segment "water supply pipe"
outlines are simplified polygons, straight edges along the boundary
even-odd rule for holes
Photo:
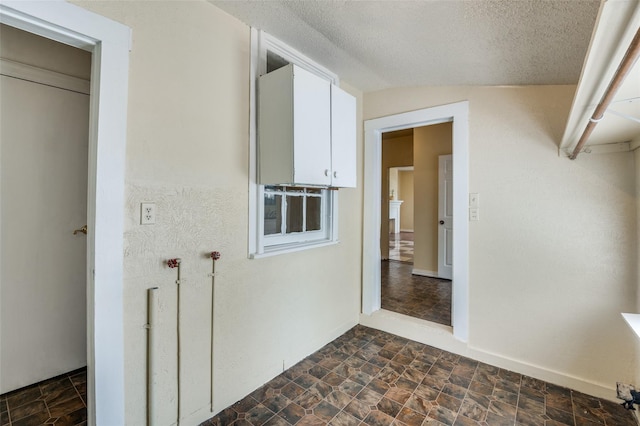
[[[152,349],[154,345],[154,334],[155,314],[157,303],[157,293],[158,287],[147,288],[147,322],[144,327],[147,331],[146,348],[146,377],[147,381],[146,386],[146,403],[147,407],[146,414],[146,422],[147,426],[151,426],[154,424],[153,419],[154,406],[153,405],[154,398],[153,379],[154,370],[153,365],[153,353]]]
[[[212,264],[212,271],[210,275],[212,279],[211,296],[211,320],[210,329],[211,333],[210,340],[210,364],[211,368],[210,389],[210,408],[211,412],[214,412],[213,395],[214,397],[214,327],[214,317],[215,295],[215,266],[216,262],[221,256],[220,252],[216,251],[211,252]]]
[[[177,425],[180,425],[181,411],[180,407],[181,401],[180,376],[181,354],[180,324],[180,287],[181,273],[180,268],[181,262],[181,258],[175,258],[173,259],[168,259],[167,264],[169,268],[177,268],[177,278],[175,282],[177,286],[177,316],[176,320],[177,344],[177,374],[176,372],[177,380]]]

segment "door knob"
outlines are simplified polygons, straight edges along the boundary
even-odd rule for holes
[[[77,229],[73,231],[73,235],[77,235],[79,233],[87,234],[87,225],[85,225],[79,229]]]
[[[440,225],[444,225],[445,224],[444,220],[440,220],[439,223]]]

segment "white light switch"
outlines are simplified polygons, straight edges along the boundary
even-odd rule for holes
[[[156,224],[156,207],[155,203],[141,203],[141,211],[140,224],[144,225],[151,224]]]
[[[470,208],[469,211],[469,220],[472,221],[479,221],[479,208]]]
[[[472,208],[478,208],[479,206],[479,194],[477,193],[470,193],[469,196],[469,207]]]

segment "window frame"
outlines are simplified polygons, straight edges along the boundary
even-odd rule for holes
[[[251,28],[250,92],[249,155],[249,239],[248,244],[249,258],[258,258],[324,246],[338,243],[338,191],[325,189],[323,193],[323,205],[327,207],[323,214],[323,223],[326,223],[326,228],[320,236],[316,231],[296,233],[294,237],[279,239],[264,235],[264,186],[258,183],[258,170],[257,115],[257,81],[260,76],[266,73],[268,52],[274,53],[285,60],[309,71],[327,80],[333,84],[338,85],[339,81],[338,76],[274,37],[262,31]]]
[[[263,194],[273,193],[274,195],[282,197],[281,204],[281,209],[282,219],[280,232],[263,236],[266,246],[278,246],[286,244],[305,243],[329,239],[330,222],[330,218],[327,214],[330,208],[331,198],[327,193],[328,189],[322,189],[320,193],[310,193],[305,190],[312,188],[283,186],[270,186],[263,186]],[[309,231],[305,229],[300,232],[287,232],[287,206],[288,202],[287,197],[299,197],[304,199],[302,215],[302,224],[304,229],[306,227],[306,202],[307,198],[317,198],[321,200],[320,209],[320,230]],[[302,192],[296,192],[295,189],[301,189],[305,191]]]

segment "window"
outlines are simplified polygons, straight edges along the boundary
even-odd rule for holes
[[[260,185],[257,179],[257,106],[257,81],[259,76],[293,63],[337,85],[337,76],[283,43],[263,32],[252,28],[251,41],[252,56],[251,65],[251,110],[250,145],[249,252],[250,257],[258,257],[310,248],[337,242],[337,191],[318,188],[310,188]]]
[[[278,186],[265,186],[264,191],[264,222],[263,226],[265,245],[269,246],[320,240],[327,240],[329,227],[327,209],[331,197],[327,196],[327,190],[315,188],[286,187]]]

